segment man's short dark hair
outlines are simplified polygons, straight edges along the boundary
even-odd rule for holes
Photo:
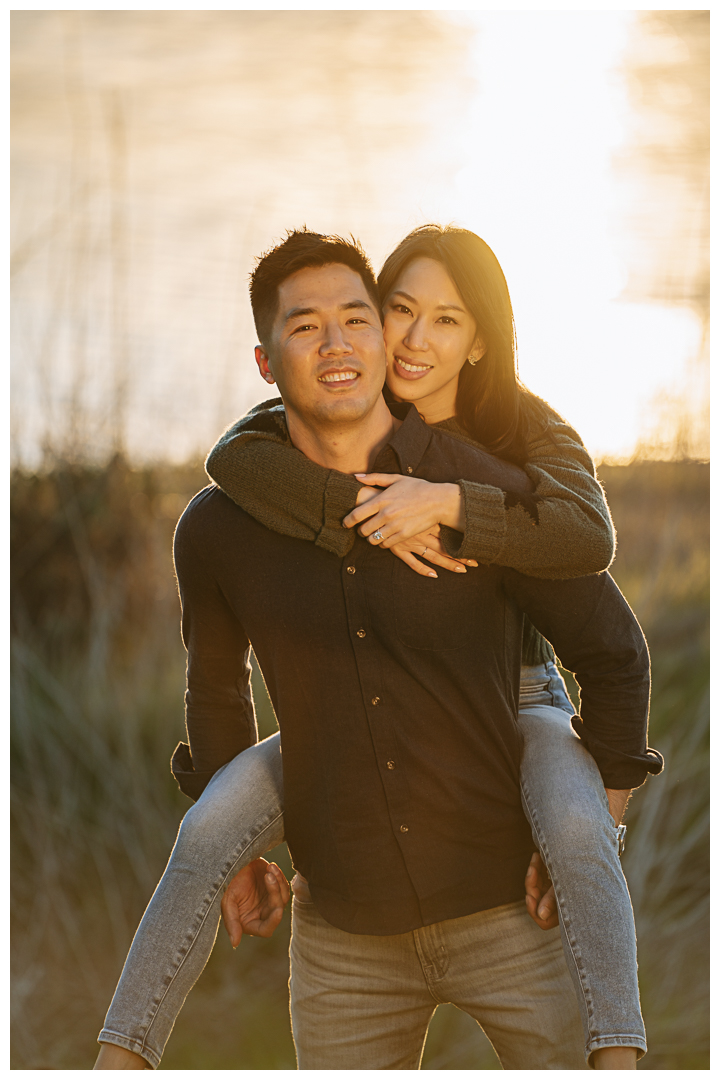
[[[251,276],[250,295],[252,310],[258,337],[261,343],[267,344],[277,313],[279,286],[290,276],[300,270],[311,267],[320,267],[333,264],[342,264],[359,274],[371,300],[380,315],[381,309],[375,276],[367,256],[358,242],[352,236],[349,241],[334,235],[328,236],[304,230],[289,231],[285,240],[259,258],[257,265]]]

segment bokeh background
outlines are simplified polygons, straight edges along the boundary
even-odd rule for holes
[[[651,1049],[641,1069],[708,1069],[707,894],[708,586],[708,159],[709,13],[705,11],[524,12],[342,11],[17,11],[12,13],[12,552],[13,1068],[90,1068],[100,1027],[136,924],[152,892],[188,801],[176,790],[166,763],[182,732],[184,661],[171,556],[173,526],[190,496],[206,482],[201,461],[224,426],[266,395],[251,358],[255,340],[246,290],[253,259],[294,226],[358,236],[377,267],[409,228],[427,221],[454,222],[483,235],[504,265],[516,313],[521,378],[578,427],[599,464],[619,534],[614,574],[645,628],[654,661],[651,742],[664,753],[668,767],[632,800],[625,865],[637,913],[642,995]],[[286,989],[288,919],[270,942],[247,940],[234,955],[222,937],[170,1040],[162,1068],[294,1068]],[[447,1005],[432,1021],[423,1068],[499,1068],[483,1035],[470,1019]],[[260,680],[255,681],[262,734],[276,726]]]

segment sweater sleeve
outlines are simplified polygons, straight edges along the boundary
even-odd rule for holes
[[[210,452],[205,465],[208,474],[228,496],[244,510],[268,528],[278,533],[313,542],[323,549],[342,557],[349,553],[356,535],[342,527],[342,519],[355,507],[357,494],[363,485],[352,476],[317,465],[292,446],[281,413],[269,402],[258,407],[229,428]]]
[[[535,487],[531,494],[518,494],[468,480],[458,481],[464,495],[465,531],[458,533],[443,527],[441,534],[446,548],[452,556],[510,567],[530,576],[551,579],[569,579],[603,571],[611,564],[615,549],[615,533],[609,509],[592,460],[577,433],[545,405],[547,424],[533,420],[528,439],[528,458],[523,468]]]
[[[536,419],[529,433],[526,472],[534,488],[529,494],[467,479],[458,480],[464,496],[465,533],[441,527],[441,537],[450,556],[511,567],[531,576],[552,579],[566,579],[603,571],[611,562],[614,554],[614,531],[610,513],[592,461],[578,434],[546,405],[546,423]],[[311,541],[342,558],[351,549],[355,533],[343,529],[342,520],[354,508],[361,485],[351,476],[313,464],[290,443],[281,408],[273,400],[259,406],[228,429],[210,453],[206,463],[207,474],[242,508],[273,531]],[[489,455],[468,437],[448,429],[446,434],[479,451],[485,464]]]

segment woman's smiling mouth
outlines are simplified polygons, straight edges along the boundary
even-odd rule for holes
[[[401,378],[419,378],[433,369],[433,365],[421,365],[413,364],[408,360],[395,355],[394,358],[396,369]]]

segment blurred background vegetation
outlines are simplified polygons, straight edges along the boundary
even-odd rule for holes
[[[624,863],[636,907],[642,996],[651,1049],[641,1069],[708,1069],[708,774],[709,680],[708,251],[708,11],[481,13],[404,12],[27,12],[13,12],[13,367],[11,509],[12,589],[12,1068],[86,1068],[136,925],[155,886],[188,803],[171,778],[168,758],[183,733],[184,654],[171,556],[172,529],[188,500],[207,481],[199,460],[223,427],[263,394],[241,359],[254,341],[244,281],[254,256],[290,225],[357,233],[375,259],[413,226],[433,216],[467,225],[497,245],[518,313],[521,375],[609,455],[626,444],[637,450],[600,467],[620,537],[614,574],[644,626],[654,663],[650,742],[665,754],[666,770],[632,798]],[[288,917],[271,941],[246,940],[234,955],[223,935],[174,1032],[161,1068],[294,1068],[286,988]],[[423,1068],[499,1068],[475,1022],[446,1005],[431,1023]],[[582,301],[603,279],[610,246],[623,264],[614,299],[595,309]],[[676,317],[699,329],[693,355],[658,341]],[[630,359],[620,327],[655,328]],[[255,685],[262,735],[275,729],[261,679]],[[642,425],[629,422],[642,395],[650,396]],[[628,106],[620,142],[606,127]],[[289,873],[287,852],[273,854]]]
[[[13,1060],[15,1068],[90,1068],[96,1038],[137,923],[165,864],[180,819],[189,804],[176,788],[166,763],[182,732],[185,653],[179,636],[179,607],[171,561],[172,531],[181,510],[206,479],[201,466],[132,468],[119,456],[103,469],[58,462],[41,475],[15,472],[12,478],[12,575]],[[666,770],[637,793],[630,805],[628,842],[624,862],[637,914],[642,997],[651,1049],[640,1067],[664,1069],[708,1068],[708,740],[709,466],[690,462],[642,462],[600,469],[618,529],[619,549],[613,573],[644,627],[653,660],[651,743],[665,755]],[[292,1068],[294,1064],[287,1009],[288,917],[271,941],[245,940],[234,955],[221,932],[212,960],[187,1002],[163,1061],[163,1068]],[[449,1006],[440,1009],[431,1027],[424,1068],[498,1068],[495,1057],[473,1022]],[[261,682],[255,686],[262,735],[276,729]],[[273,855],[289,873],[287,854],[281,850]]]

